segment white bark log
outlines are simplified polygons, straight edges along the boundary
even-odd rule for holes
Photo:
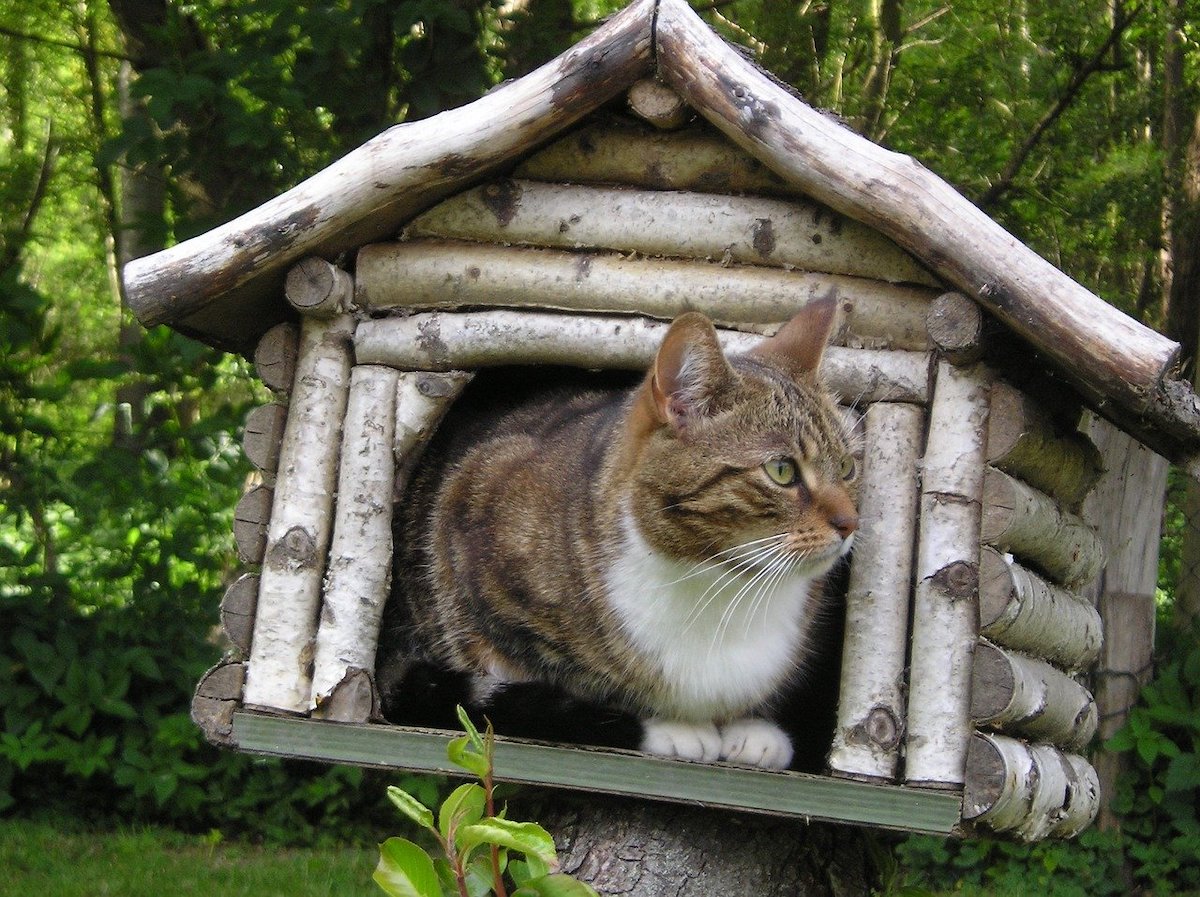
[[[990,374],[980,366],[958,368],[943,360],[938,364],[922,476],[921,513],[917,554],[907,725],[905,779],[908,783],[952,787],[961,785],[970,733],[970,681],[978,621],[979,531]]]
[[[397,462],[397,473],[395,487],[395,500],[400,501],[410,475],[425,447],[451,405],[474,375],[460,370],[441,373],[425,372],[404,372],[400,374],[397,390],[397,418],[395,431],[394,452]]]
[[[740,148],[708,130],[691,129],[669,133],[605,122],[584,127],[551,144],[520,163],[514,173],[517,177],[543,181],[588,184],[623,184],[657,190],[683,190],[727,194],[749,193],[782,196],[804,196],[803,191],[787,182]]]
[[[330,319],[306,318],[303,324],[294,390],[281,451],[278,484],[275,492],[264,560],[244,700],[249,705],[302,713],[309,707],[312,661],[321,586],[331,529],[341,435],[350,378],[353,320],[343,316]]]
[[[359,363],[385,364],[406,370],[460,370],[508,364],[560,364],[588,368],[644,370],[654,358],[668,324],[642,319],[509,311],[469,313],[433,313],[364,321],[359,325],[354,342]],[[829,347],[824,354],[820,373],[826,384],[846,404],[880,401],[924,402],[928,392],[928,353]],[[747,351],[761,341],[762,336],[719,330],[722,345],[731,353]]]
[[[1094,699],[1087,689],[1045,661],[1000,648],[987,642],[981,642],[976,648],[972,686],[972,717],[976,725],[992,728],[1041,742],[1049,742],[1069,751],[1077,751],[1085,748],[1095,734],[1098,720]]]
[[[393,486],[395,470],[393,444],[395,435],[397,387],[401,373],[389,367],[359,364],[352,369],[343,433],[336,508],[316,644],[309,708],[317,708],[326,701],[351,668],[373,671],[380,620],[391,582]]]
[[[859,490],[860,525],[850,573],[837,727],[828,763],[835,774],[856,778],[893,780],[896,776],[904,727],[903,686],[918,497],[918,470],[925,416],[919,407],[890,403],[873,403],[866,412],[865,451]]]
[[[938,287],[938,281],[890,240],[871,229],[812,202],[745,196],[716,195],[693,192],[667,192],[507,180],[487,184],[451,197],[415,219],[404,230],[410,237],[439,237],[571,249],[608,249],[622,252],[782,267]]]
[[[652,76],[636,82],[627,92],[627,102],[630,109],[637,116],[660,130],[674,130],[680,127],[693,117],[694,113],[677,93]]]
[[[311,256],[302,260],[290,269],[285,280],[285,295],[289,303],[300,313],[326,317],[348,311],[354,294],[354,279],[346,272],[322,258]]]
[[[1060,500],[1070,507],[1077,506],[1094,486],[1103,472],[1103,461],[1096,447],[1088,437],[1074,428],[1078,420],[1078,409],[1069,421],[1056,422],[1049,413],[1031,398],[1008,384],[999,383],[994,387],[988,439],[988,460],[995,466]]]
[[[994,548],[984,547],[981,556],[980,615],[981,634],[998,643],[1045,659],[1069,670],[1089,669],[1099,655],[1103,640],[1101,620],[1098,611],[1084,598],[1052,584],[1013,561],[1007,559]]]
[[[1056,582],[1068,587],[1081,585],[1094,579],[1103,567],[1105,558],[1104,548],[1094,530],[1078,516],[1062,509],[1050,497],[1028,485],[990,466],[986,475],[982,537],[984,541],[1036,566]]]
[[[1009,832],[1026,841],[1039,840],[1048,836],[1071,837],[1086,828],[1094,818],[1099,807],[1100,794],[1095,772],[1084,758],[1063,753],[1048,745],[1031,746],[999,734],[975,734],[971,743],[968,783],[964,796],[964,820],[980,822],[997,831]]]
[[[669,320],[689,309],[703,312],[720,324],[737,325],[779,324],[791,318],[800,307],[835,290],[843,310],[841,342],[867,347],[924,350],[930,346],[924,318],[934,291],[888,284],[869,279],[747,266],[728,267],[704,261],[652,259],[616,255],[423,240],[415,242],[370,245],[360,251],[356,268],[359,302],[370,311],[397,307],[418,309],[501,306],[519,308],[638,314]]]

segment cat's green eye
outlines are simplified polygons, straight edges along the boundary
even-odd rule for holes
[[[854,478],[857,472],[857,465],[853,456],[847,455],[842,459],[840,472],[843,480],[849,481]]]
[[[798,481],[798,470],[795,462],[791,458],[781,457],[767,462],[762,466],[772,481],[781,486],[792,486]]]

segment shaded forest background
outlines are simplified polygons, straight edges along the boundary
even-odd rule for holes
[[[141,820],[283,842],[370,836],[380,794],[362,770],[258,761],[208,748],[187,716],[193,685],[222,652],[214,633],[219,598],[234,570],[231,513],[249,472],[237,444],[244,412],[261,401],[244,359],[224,356],[164,329],[142,331],[124,310],[118,273],[122,262],[202,232],[294,185],[388,126],[470,101],[501,80],[524,74],[578,40],[621,3],[604,0],[221,0],[205,4],[165,0],[10,0],[0,11],[0,683],[0,814],[54,813],[99,822]],[[1200,330],[1200,6],[1196,0],[959,0],[944,3],[913,0],[693,1],[718,31],[751,49],[765,67],[869,137],[920,159],[1055,264],[1120,308],[1181,341],[1190,366]],[[1200,888],[1200,652],[1189,629],[1200,607],[1200,541],[1184,523],[1200,516],[1200,499],[1174,479],[1164,539],[1158,674],[1141,707],[1110,747],[1129,752],[1132,770],[1113,800],[1124,819],[1121,832],[1094,832],[1072,847],[912,842],[905,862],[939,867],[951,878],[1043,875],[1064,869],[1095,879],[1087,894],[1120,893],[1133,882]]]

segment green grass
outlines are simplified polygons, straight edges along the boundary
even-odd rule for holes
[[[370,878],[379,854],[373,844],[358,848],[321,848],[300,850],[254,846],[154,829],[66,833],[45,822],[0,821],[0,897],[145,897],[165,895],[219,895],[225,897],[379,897],[382,893]]]

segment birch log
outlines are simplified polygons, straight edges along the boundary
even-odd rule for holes
[[[223,597],[220,607],[220,619],[224,633],[240,656],[244,657],[249,654],[258,595],[259,578],[258,574],[244,574],[229,587]]]
[[[1096,705],[1090,691],[1045,661],[1000,648],[985,641],[976,646],[971,692],[971,715],[977,725],[1001,730],[1037,741],[1048,742],[1070,751],[1079,751],[1088,745],[1095,733],[1098,721]]]
[[[789,319],[803,305],[836,290],[843,310],[842,339],[858,345],[923,350],[929,346],[924,317],[933,291],[854,277],[796,272],[753,266],[726,267],[702,261],[636,258],[606,253],[585,253],[422,240],[415,242],[370,245],[360,251],[357,265],[358,301],[370,311],[397,307],[425,309],[483,306],[638,314],[670,320],[683,311],[699,310],[719,323],[741,325],[780,323]]]
[[[260,379],[272,390],[277,393],[290,393],[294,377],[299,338],[299,328],[293,323],[285,322],[276,325],[267,331],[258,342],[254,355],[255,368]]]
[[[1100,807],[1100,791],[1095,772],[1083,757],[1066,754],[1048,745],[1029,746],[999,734],[976,734],[971,741],[963,814],[964,821],[980,822],[997,831],[1010,832],[1029,842],[1049,836],[1073,837],[1089,825]]]
[[[707,128],[692,128],[672,133],[606,122],[586,126],[549,145],[520,163],[514,173],[517,177],[544,181],[589,184],[623,184],[657,190],[682,190],[729,194],[743,193],[782,196],[802,196],[803,192],[776,174],[751,155]]]
[[[242,662],[223,660],[207,671],[199,683],[194,694],[191,709],[191,718],[210,743],[218,746],[235,747],[233,740],[233,712],[240,707],[245,677],[246,665]]]
[[[907,726],[905,782],[950,788],[961,785],[971,727],[969,705],[973,653],[977,637],[980,515],[989,382],[989,374],[982,366],[956,367],[944,360],[938,363],[922,475],[921,514],[918,539]]]
[[[910,157],[886,150],[801,102],[711,31],[685,0],[659,0],[655,29],[658,67],[662,79],[727,136],[819,202],[882,232],[928,265],[943,281],[983,304],[1014,331],[1047,355],[1093,402],[1113,402],[1143,417],[1141,431],[1159,440],[1176,438],[1196,444],[1200,407],[1190,389],[1172,378],[1179,346],[1100,299],[1025,246],[953,188]]]
[[[387,598],[391,581],[394,454],[397,386],[401,373],[389,367],[359,364],[352,369],[344,426],[336,505],[323,600],[317,633],[309,708],[320,708],[350,668],[372,671],[383,606]]]
[[[268,485],[273,484],[278,465],[279,451],[287,416],[286,406],[274,403],[253,408],[247,415],[244,429],[243,447],[248,460],[263,474],[264,480]]]
[[[394,500],[401,500],[411,474],[425,447],[451,405],[472,378],[474,374],[458,371],[441,373],[425,372],[401,372],[397,386],[397,405],[394,449],[397,465]]]
[[[1103,462],[1098,450],[1088,437],[1069,426],[1057,424],[1048,412],[1028,396],[1006,383],[997,383],[993,393],[988,439],[988,459],[991,464],[1060,500],[1069,507],[1077,506],[1094,486],[1103,471]]]
[[[346,272],[321,257],[311,256],[302,260],[290,269],[285,280],[285,295],[291,306],[301,313],[329,317],[349,310],[354,291],[353,278]]]
[[[502,180],[460,193],[417,217],[404,231],[410,237],[436,237],[573,249],[605,249],[655,256],[671,256],[792,268],[937,287],[937,280],[883,235],[812,202],[756,197],[543,183],[525,180]]]
[[[235,507],[233,530],[235,545],[239,559],[245,564],[258,564],[262,562],[265,553],[268,528],[273,500],[273,491],[270,487],[259,485],[246,492]]]
[[[893,780],[896,776],[904,728],[903,683],[918,497],[917,475],[925,418],[921,408],[893,403],[874,403],[866,410],[865,449],[859,492],[860,524],[850,573],[837,726],[828,764],[835,774],[853,778]]]
[[[294,389],[280,457],[279,476],[271,513],[245,691],[246,704],[300,713],[308,710],[311,688],[311,670],[321,584],[330,537],[342,425],[345,413],[350,375],[353,321],[345,315],[329,319],[307,318],[303,323]]]
[[[627,94],[627,103],[631,111],[640,118],[660,130],[674,130],[685,124],[694,114],[678,94],[655,77],[641,79],[631,86]]]
[[[509,364],[555,364],[601,369],[644,370],[651,362],[669,325],[640,318],[624,318],[509,311],[491,311],[472,313],[429,313],[361,322],[355,336],[356,357],[360,363],[385,364],[405,370],[461,370]],[[928,354],[918,352],[850,349],[835,346],[826,349],[820,372],[827,386],[846,403],[889,401],[924,403],[928,392]],[[719,332],[723,347],[729,353],[746,352],[761,341],[761,336],[724,330]]]
[[[1051,498],[1020,481],[990,466],[986,473],[982,537],[984,541],[1035,565],[1055,581],[1069,587],[1086,583],[1098,575],[1104,564],[1104,548],[1094,530],[1079,517],[1061,509]]]
[[[1069,670],[1083,670],[1091,666],[1099,655],[1103,639],[1100,616],[1096,609],[1081,596],[1048,582],[989,546],[981,549],[980,624],[981,634],[998,643],[1045,659]]]

